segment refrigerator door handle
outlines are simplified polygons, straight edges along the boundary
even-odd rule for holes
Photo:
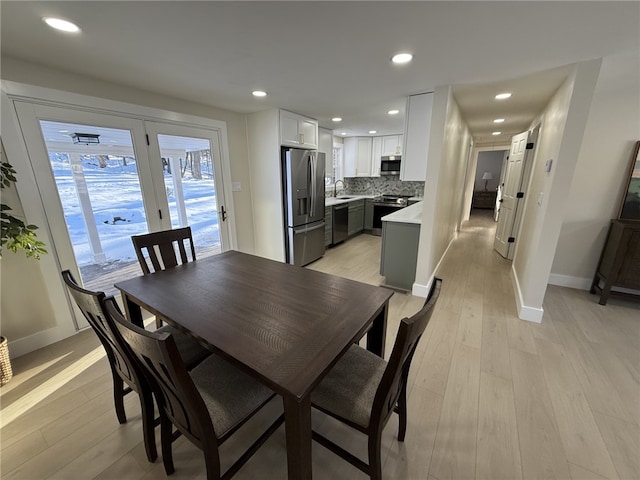
[[[321,228],[325,228],[325,223],[323,222],[319,225],[317,225],[312,227],[297,229],[294,228],[293,231],[294,234],[301,234],[310,232]]]
[[[315,180],[316,176],[315,161],[314,163],[313,153],[309,153],[309,190],[311,193],[311,211],[310,213],[312,218],[316,216],[316,182]]]

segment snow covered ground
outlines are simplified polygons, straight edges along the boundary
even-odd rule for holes
[[[145,213],[136,164],[133,159],[128,158],[125,166],[122,159],[115,158],[107,160],[106,167],[102,168],[94,158],[87,157],[82,160],[83,172],[102,249],[109,265],[137,261],[130,237],[148,232]],[[220,243],[214,180],[210,175],[203,179],[193,178],[188,170],[182,179],[188,223],[191,227],[197,249],[211,247]],[[57,185],[77,263],[81,267],[95,264],[84,219],[69,160],[64,154],[51,154],[50,158],[55,180]],[[171,175],[165,172],[165,185],[168,196],[173,229],[178,226],[177,204],[173,189]]]

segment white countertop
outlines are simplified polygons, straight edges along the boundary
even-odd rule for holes
[[[422,208],[423,202],[421,201],[419,202],[404,208],[399,209],[395,212],[385,216],[380,219],[384,222],[407,223],[421,225],[422,213]]]
[[[372,199],[377,196],[371,195],[354,195],[342,194],[335,197],[325,197],[325,207],[341,204],[359,200],[366,199]],[[347,198],[340,198],[342,197],[349,197]]]

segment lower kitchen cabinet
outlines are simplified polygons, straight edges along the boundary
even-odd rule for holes
[[[370,232],[373,228],[373,199],[365,199],[364,216],[364,230]]]
[[[385,285],[405,290],[411,291],[415,279],[420,231],[421,225],[410,223],[402,223],[383,221],[382,232],[382,248],[381,255],[380,274],[385,277]]]
[[[348,223],[348,235],[351,236],[357,233],[362,231],[364,227],[364,215],[365,205],[364,199],[349,202],[348,211],[349,218]]]
[[[333,207],[328,205],[325,209],[325,247],[332,245],[333,229]]]

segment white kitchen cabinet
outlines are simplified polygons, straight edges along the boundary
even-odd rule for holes
[[[288,146],[300,148],[313,149],[318,149],[318,123],[316,120],[297,114],[280,109],[280,144],[284,146]]]
[[[333,173],[333,134],[331,130],[324,128],[318,128],[318,152],[321,152],[325,154],[325,177],[331,177]]]
[[[346,137],[344,141],[345,171],[345,177],[364,176],[371,176],[372,158],[372,137]]]
[[[404,151],[402,157],[400,179],[406,181],[425,181],[426,175],[426,169],[429,146],[433,100],[433,93],[422,94],[409,96],[407,101],[404,143]]]
[[[373,137],[372,142],[372,155],[371,162],[372,160],[371,173],[371,177],[376,177],[380,176],[380,165],[382,154],[382,145],[383,137],[379,136],[377,137]]]
[[[382,143],[382,150],[381,155],[385,156],[394,155],[401,155],[402,151],[403,135],[399,134],[400,135],[390,135],[381,137]]]

